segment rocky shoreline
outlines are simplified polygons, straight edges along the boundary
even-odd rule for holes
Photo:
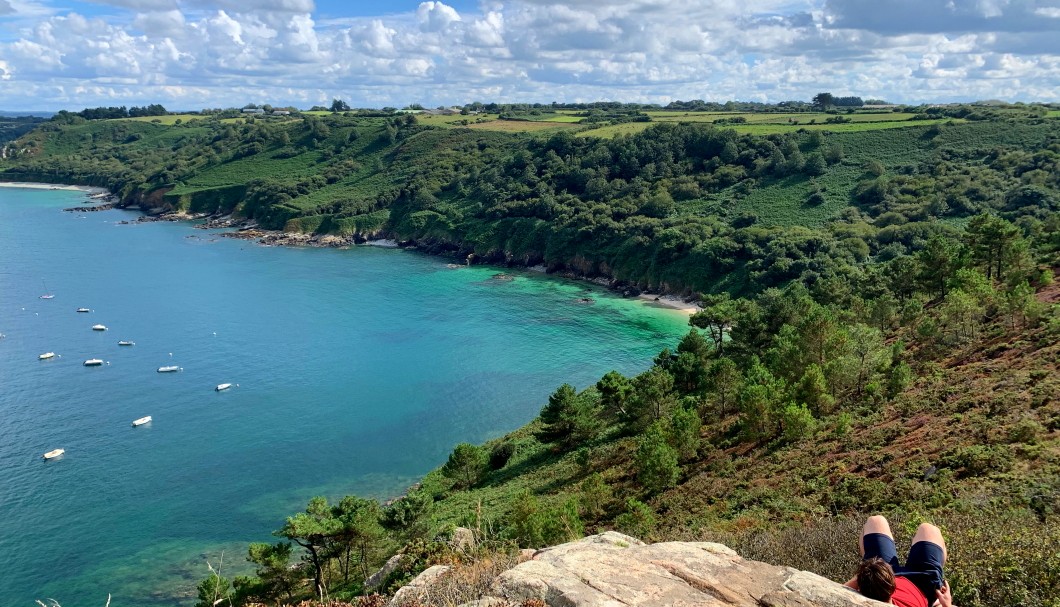
[[[637,298],[648,304],[680,311],[691,315],[700,308],[694,299],[666,293],[655,294],[646,292],[634,285],[604,276],[591,277],[570,269],[551,270],[543,265],[522,264],[511,258],[483,258],[455,247],[442,245],[427,245],[414,241],[402,241],[391,239],[384,233],[348,235],[312,234],[263,229],[254,220],[204,213],[168,212],[161,208],[140,209],[144,214],[135,220],[117,222],[123,224],[163,221],[198,221],[193,227],[197,229],[227,229],[218,236],[256,242],[263,246],[284,246],[334,248],[346,248],[359,245],[413,250],[436,256],[454,259],[462,263],[449,264],[454,267],[463,267],[476,262],[507,267],[520,267],[530,271],[573,280],[589,282],[607,289],[626,298]],[[73,212],[88,212],[127,207],[109,192],[95,193],[92,198],[107,199],[104,204],[64,209]]]

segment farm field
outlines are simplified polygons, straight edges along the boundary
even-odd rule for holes
[[[944,119],[911,121],[907,120],[897,120],[853,121],[849,123],[831,124],[818,123],[808,124],[808,119],[794,123],[765,121],[761,121],[732,124],[727,122],[717,126],[733,130],[742,134],[766,135],[780,133],[793,132],[800,129],[839,132],[856,132],[922,126],[951,121],[953,119]],[[653,122],[624,123],[591,129],[580,132],[580,136],[590,137],[611,138],[620,135],[639,133],[654,124],[665,122],[716,122],[713,120],[660,120]],[[748,114],[731,114],[728,116],[745,116]],[[775,118],[779,115],[757,115]],[[798,116],[815,116],[812,114],[799,114]],[[714,117],[721,117],[716,113]]]
[[[552,121],[528,121],[495,120],[487,122],[478,123],[467,125],[470,129],[504,132],[543,132],[547,131],[552,132],[583,128],[576,123]]]
[[[194,120],[199,120],[209,117],[198,114],[170,114],[162,116],[147,116],[127,118],[117,118],[114,120],[122,120],[153,123],[167,125],[172,125],[177,124],[177,121],[184,122],[188,122]]]

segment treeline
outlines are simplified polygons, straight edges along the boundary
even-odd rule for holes
[[[128,107],[124,106],[87,108],[78,112],[70,112],[62,109],[52,117],[53,121],[61,123],[69,123],[74,116],[88,120],[97,120],[136,117],[163,116],[168,114],[167,110],[161,104],[151,104],[143,107],[137,106]]]
[[[909,252],[945,226],[937,221],[995,210],[1011,220],[1030,214],[1024,222],[1042,221],[1060,209],[1060,184],[1056,178],[1060,152],[1053,129],[1042,130],[1028,152],[1002,147],[967,146],[959,135],[951,148],[944,143],[947,127],[934,127],[909,145],[940,149],[935,155],[895,170],[875,160],[864,161],[848,195],[853,205],[832,222],[818,229],[760,223],[756,206],[744,203],[759,188],[787,182],[810,185],[795,203],[811,210],[838,193],[830,191],[825,176],[846,164],[851,138],[828,137],[817,132],[756,137],[696,124],[660,124],[640,134],[608,140],[581,138],[564,133],[533,141],[499,161],[481,165],[472,155],[459,171],[424,173],[409,184],[391,208],[392,230],[405,239],[459,243],[485,259],[507,259],[617,278],[643,289],[659,289],[753,293],[797,279],[810,283],[840,279],[871,258],[886,260]],[[690,212],[705,200],[718,201],[705,212]]]

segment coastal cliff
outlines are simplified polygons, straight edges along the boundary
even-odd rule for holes
[[[487,595],[466,603],[462,607],[498,607],[510,605],[528,605],[555,607],[611,607],[660,605],[679,606],[786,607],[849,607],[881,605],[816,574],[741,558],[736,552],[721,544],[704,542],[667,542],[648,544],[629,536],[611,531],[532,552],[532,557],[495,577]],[[388,607],[446,605],[447,586],[460,582],[460,573],[444,565],[435,565],[399,590],[389,602]]]

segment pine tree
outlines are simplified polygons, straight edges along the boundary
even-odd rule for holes
[[[638,481],[651,493],[656,493],[675,485],[680,472],[678,465],[678,455],[676,450],[670,446],[666,439],[666,435],[660,422],[654,422],[641,437],[634,457]]]

